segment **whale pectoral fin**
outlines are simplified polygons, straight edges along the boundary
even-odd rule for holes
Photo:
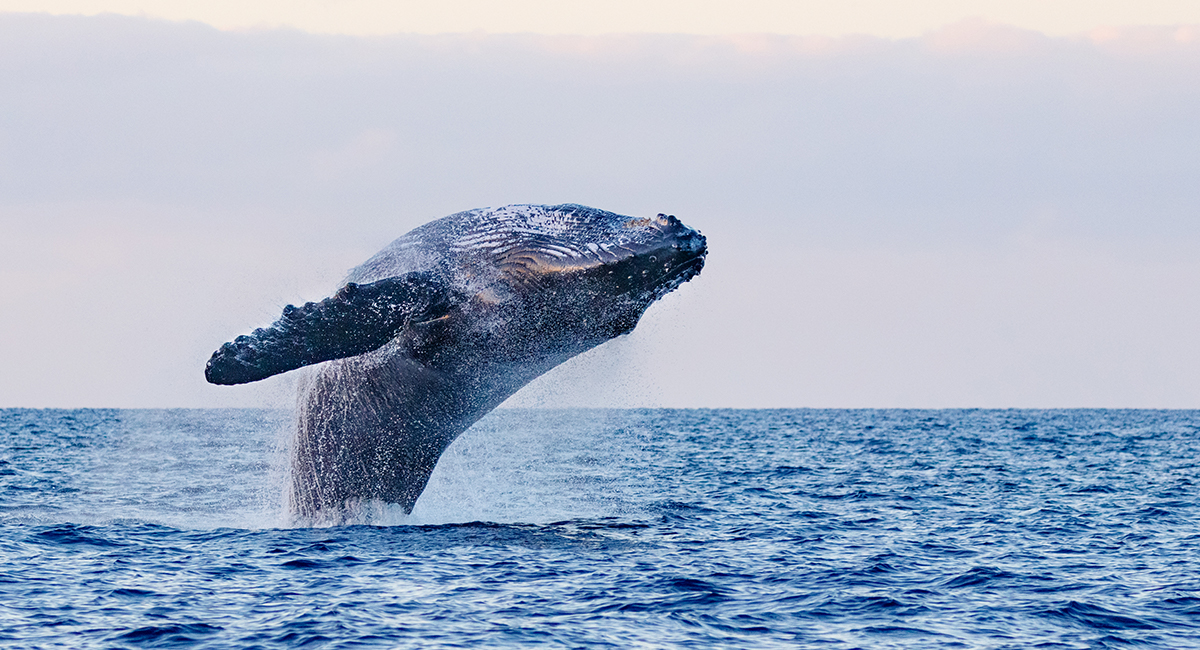
[[[281,318],[268,328],[257,329],[249,336],[240,336],[215,351],[206,365],[205,376],[209,383],[227,385],[248,383],[311,364],[363,354],[383,346],[408,324],[443,317],[463,298],[446,284],[424,273],[411,273],[406,275],[361,285],[348,284],[331,297],[317,303],[308,303],[302,307],[286,306]]]

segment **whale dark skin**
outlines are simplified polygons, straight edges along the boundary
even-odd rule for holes
[[[701,272],[707,252],[706,239],[672,216],[636,218],[572,204],[551,206],[520,205],[463,212],[423,225],[397,240],[350,273],[347,284],[330,298],[298,308],[289,305],[278,322],[221,346],[207,363],[206,378],[216,384],[241,384],[318,363],[300,387],[296,437],[292,446],[289,508],[295,517],[338,524],[371,503],[396,504],[410,513],[442,453],[458,435],[530,381],[572,357],[633,329],[649,305]]]

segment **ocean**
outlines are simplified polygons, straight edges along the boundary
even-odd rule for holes
[[[1200,412],[1103,410],[496,410],[448,449],[412,515],[376,507],[354,525],[306,529],[288,521],[281,505],[289,413],[269,410],[40,410],[0,409],[0,646],[20,648],[403,648],[408,647],[881,648],[1200,648]]]

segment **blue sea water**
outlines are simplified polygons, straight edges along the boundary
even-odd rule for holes
[[[0,410],[0,645],[7,647],[142,647],[333,648],[453,647],[1200,648],[1200,511],[1197,506],[1200,411],[997,410],[498,410],[450,448],[411,516],[381,510],[360,526],[293,528],[281,511],[281,456],[289,420],[286,412],[245,410]]]

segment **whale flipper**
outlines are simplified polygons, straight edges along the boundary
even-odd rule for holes
[[[307,303],[302,307],[286,306],[281,318],[268,328],[256,329],[250,336],[241,336],[222,345],[207,362],[204,375],[209,383],[225,385],[248,383],[311,364],[363,354],[383,346],[408,324],[442,318],[461,300],[461,295],[428,273],[415,272],[366,284],[348,283],[333,296],[318,303]]]

